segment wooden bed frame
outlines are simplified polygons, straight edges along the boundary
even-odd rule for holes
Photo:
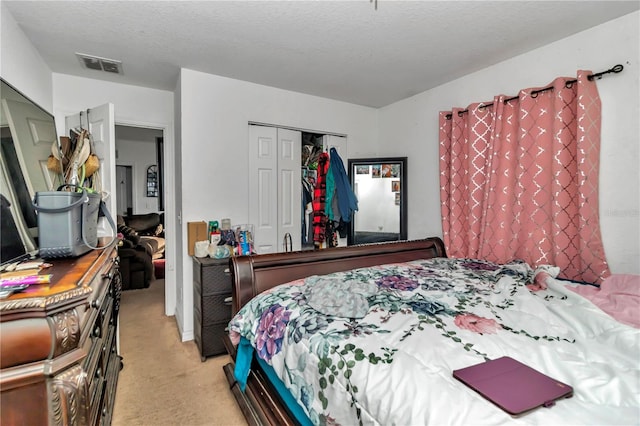
[[[383,243],[335,248],[317,251],[307,251],[235,257],[230,260],[230,267],[233,285],[233,298],[232,309],[233,315],[252,298],[263,291],[280,284],[313,275],[319,275],[384,264],[437,257],[447,257],[442,239],[435,237],[421,240]],[[295,425],[296,423],[290,415],[257,363],[253,363],[244,394],[240,389],[233,374],[236,350],[226,335],[224,344],[233,361],[223,367],[232,391],[245,417],[250,425]]]

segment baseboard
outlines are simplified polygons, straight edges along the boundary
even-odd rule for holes
[[[183,342],[190,341],[195,339],[194,332],[193,330],[187,331],[183,330],[181,326],[183,324],[181,312],[180,313],[178,309],[176,309],[175,314],[175,318],[179,333],[181,337],[181,341]]]
[[[192,331],[188,332],[186,332],[181,334],[182,342],[191,341],[195,339],[194,332]]]

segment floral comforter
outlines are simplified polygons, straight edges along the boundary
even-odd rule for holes
[[[616,321],[558,281],[546,276],[546,290],[532,291],[536,272],[522,262],[500,265],[480,260],[436,258],[399,264],[391,264],[308,278],[277,287],[253,299],[229,322],[232,340],[248,339],[259,357],[270,365],[314,424],[348,425],[363,424],[398,425],[448,424],[562,424],[638,424],[640,420],[640,331]],[[451,371],[505,355],[511,356],[548,375],[573,386],[574,397],[559,402],[552,408],[539,408],[516,420],[452,377]]]

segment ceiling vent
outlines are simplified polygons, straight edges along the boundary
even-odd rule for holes
[[[117,60],[110,59],[93,56],[79,53],[75,53],[83,67],[93,70],[103,71],[115,74],[123,74],[122,67],[122,62]]]

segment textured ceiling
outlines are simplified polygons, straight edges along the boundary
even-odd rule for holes
[[[377,11],[369,0],[329,1],[2,1],[54,73],[55,72],[174,91],[180,67],[358,104],[375,107],[384,106],[522,53],[639,9],[640,1],[405,1],[377,0]],[[119,76],[82,68],[74,53],[78,52],[123,61],[124,74]]]

